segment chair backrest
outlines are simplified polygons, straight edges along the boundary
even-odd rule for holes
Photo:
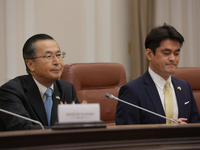
[[[126,83],[126,75],[124,67],[120,64],[116,63],[75,63],[73,64],[67,64],[64,66],[64,70],[61,79],[68,81],[74,84],[78,99],[81,103],[84,99],[85,100],[89,103],[98,103],[100,104],[100,108],[101,120],[105,122],[103,123],[110,124],[108,123],[113,124],[115,123],[115,117],[117,101],[106,98],[105,95],[107,93],[115,95],[113,96],[118,96],[118,94],[120,87]]]
[[[183,80],[188,81],[191,86],[196,102],[199,110],[200,112],[200,67],[178,67],[175,73],[174,75],[173,73],[173,76]]]

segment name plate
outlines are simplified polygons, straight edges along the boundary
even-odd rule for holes
[[[100,107],[98,103],[93,103],[95,104],[74,104],[58,105],[58,122],[61,123],[66,123],[83,122],[93,122],[100,121]]]

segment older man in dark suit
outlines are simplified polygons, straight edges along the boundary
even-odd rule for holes
[[[58,45],[52,37],[48,35],[44,34],[37,34],[28,39],[25,44],[23,48],[23,56],[28,74],[29,75],[20,76],[13,79],[1,86],[0,91],[0,107],[6,110],[38,121],[42,123],[45,128],[50,128],[54,123],[58,121],[57,112],[57,107],[60,102],[65,103],[70,103],[73,101],[79,104],[73,84],[63,80],[59,79],[63,71],[64,63],[63,65],[63,60],[65,53],[61,51]],[[33,123],[5,113],[0,113],[0,130],[6,131],[9,130],[21,130],[36,129],[40,129],[40,126]]]
[[[150,33],[147,35],[145,43],[146,51],[146,55],[149,62],[149,67],[146,73],[134,80],[122,86],[119,92],[119,98],[139,106],[157,113],[167,117],[176,121],[181,124],[189,123],[193,123],[200,122],[200,118],[199,111],[196,104],[191,88],[188,82],[179,79],[171,76],[175,71],[179,63],[181,47],[184,41],[183,36],[173,27],[168,25],[165,25],[152,29]],[[162,118],[120,102],[118,102],[116,115],[115,117],[117,125],[128,124],[157,124],[164,123],[171,124],[171,122]]]

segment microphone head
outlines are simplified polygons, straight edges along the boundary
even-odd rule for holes
[[[110,96],[112,95],[107,93],[104,95],[108,98],[112,97]]]
[[[115,99],[116,101],[116,97],[115,97],[111,94],[107,94],[109,93],[105,94],[106,97],[111,99]]]

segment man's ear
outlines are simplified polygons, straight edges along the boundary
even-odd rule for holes
[[[147,48],[145,52],[147,59],[150,61],[152,58],[153,53],[151,49]]]
[[[34,71],[34,61],[30,59],[27,59],[26,61],[26,65],[27,65],[30,71]]]

